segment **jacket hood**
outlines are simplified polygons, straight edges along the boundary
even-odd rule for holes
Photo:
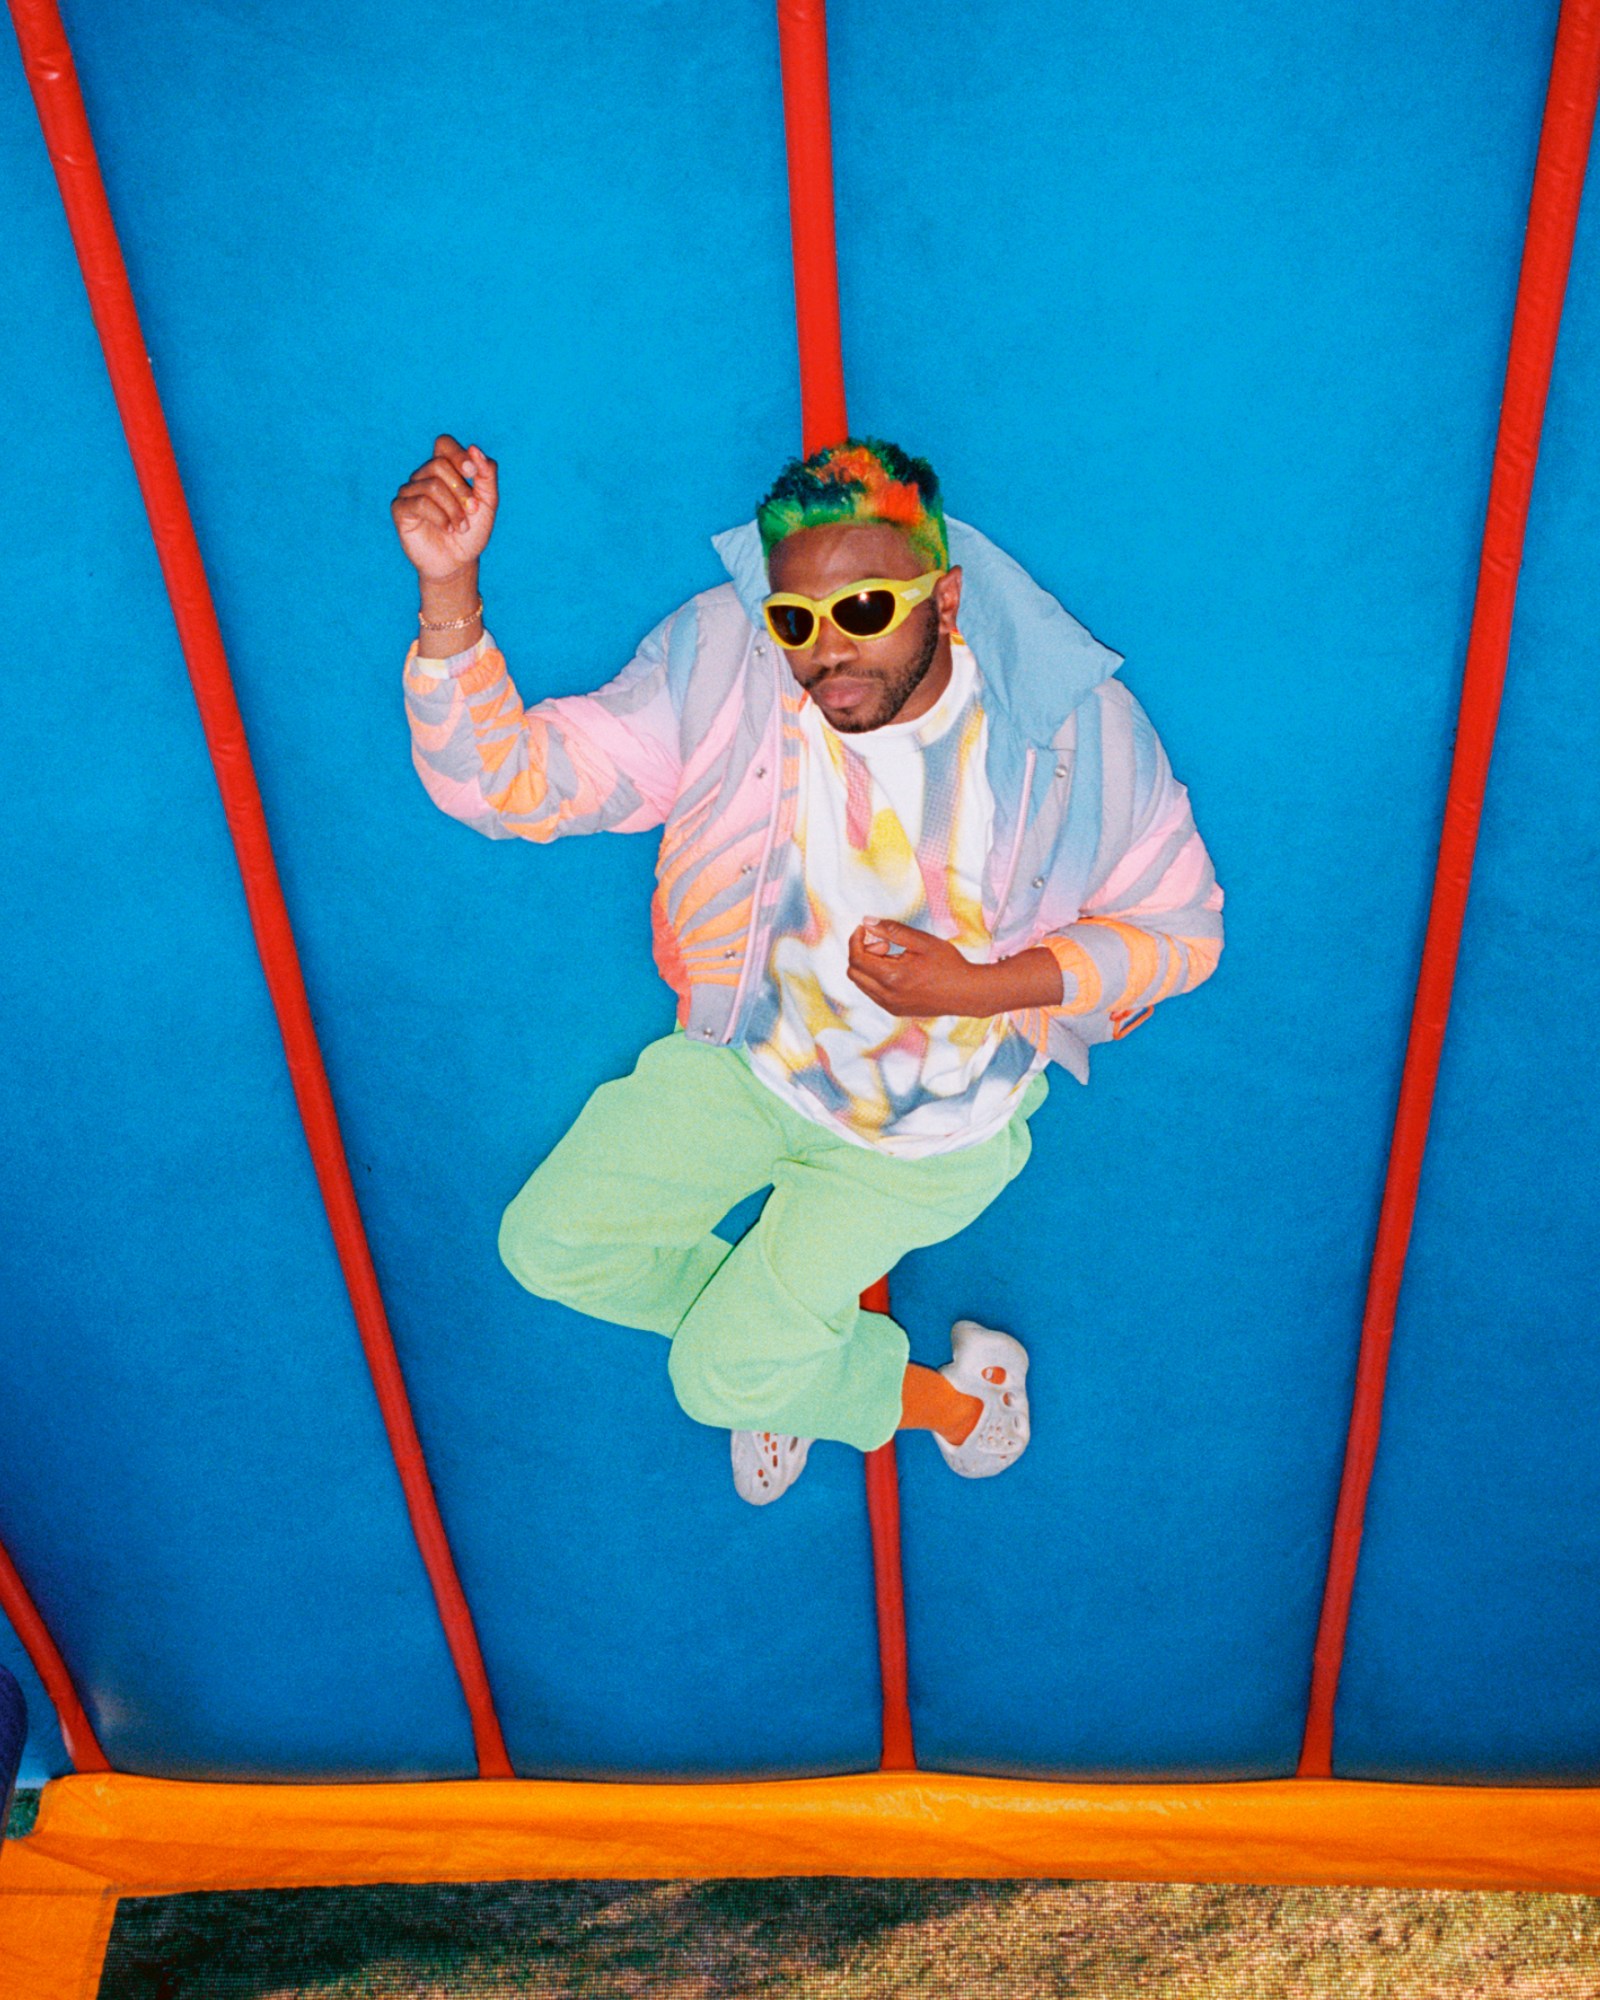
[[[1013,560],[976,529],[947,516],[952,564],[964,570],[960,627],[980,664],[987,695],[1031,741],[1047,744],[1084,695],[1117,672],[1123,657],[1097,640]],[[770,588],[758,530],[754,520],[712,538],[752,625],[764,631],[762,604]]]

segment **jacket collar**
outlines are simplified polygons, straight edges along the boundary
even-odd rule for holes
[[[987,698],[1031,741],[1049,744],[1065,718],[1089,690],[1117,672],[1123,657],[1099,642],[1012,559],[978,531],[947,516],[952,562],[963,569],[961,628],[979,663]],[[756,523],[751,521],[712,538],[752,625],[763,631],[762,604],[769,587]]]

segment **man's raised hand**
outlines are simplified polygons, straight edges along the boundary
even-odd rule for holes
[[[443,581],[476,564],[491,535],[498,501],[497,466],[478,446],[464,447],[446,433],[435,440],[434,455],[401,486],[390,509],[404,551],[423,579]]]

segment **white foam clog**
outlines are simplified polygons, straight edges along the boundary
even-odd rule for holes
[[[981,1400],[984,1408],[971,1434],[959,1445],[953,1445],[935,1430],[934,1439],[947,1464],[963,1478],[990,1478],[1010,1468],[1027,1448],[1031,1433],[1026,1377],[1029,1363],[1026,1351],[1014,1337],[970,1320],[959,1320],[952,1327],[953,1360],[939,1371],[954,1387]]]
[[[737,1494],[751,1505],[767,1505],[787,1491],[804,1468],[812,1439],[768,1432],[734,1431],[730,1433],[733,1476]]]

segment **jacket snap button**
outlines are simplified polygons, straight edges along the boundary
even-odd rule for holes
[[[757,779],[765,777],[765,766],[756,768],[754,775]]]
[[[1032,886],[1036,889],[1042,889],[1045,884],[1045,879],[1042,875],[1033,878]]]
[[[1068,768],[1065,764],[1056,766],[1055,775],[1059,778],[1065,778],[1068,774]]]

